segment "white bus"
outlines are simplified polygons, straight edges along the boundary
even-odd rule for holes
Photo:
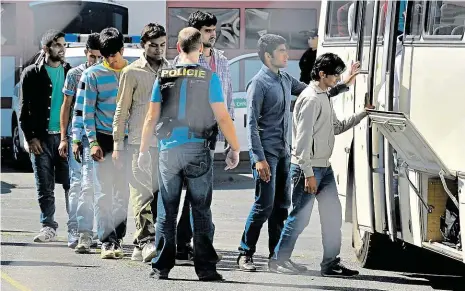
[[[464,237],[443,236],[444,222],[441,218],[447,209],[458,216],[454,228],[465,225],[465,148],[459,138],[465,137],[465,101],[461,84],[465,79],[465,41],[464,37],[465,17],[465,1],[322,1],[319,31],[320,41],[317,53],[334,52],[344,59],[349,68],[352,61],[361,61],[362,70],[354,87],[348,93],[332,99],[337,115],[342,118],[364,108],[365,104],[374,104],[377,109],[352,130],[336,137],[336,143],[331,163],[334,170],[342,204],[345,209],[345,219],[353,224],[353,245],[358,259],[363,267],[382,267],[385,262],[381,258],[394,240],[434,251],[448,257],[464,262],[465,256],[463,249]]]

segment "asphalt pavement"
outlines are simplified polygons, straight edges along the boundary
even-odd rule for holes
[[[218,269],[226,281],[222,283],[199,282],[192,267],[176,267],[172,270],[168,281],[158,281],[149,277],[150,265],[130,260],[133,247],[131,244],[135,226],[131,207],[129,208],[128,231],[124,241],[125,258],[121,260],[101,260],[96,249],[92,250],[92,254],[78,255],[66,245],[66,225],[67,217],[63,190],[59,184],[56,188],[56,219],[60,226],[58,230],[59,241],[51,243],[33,243],[33,237],[40,228],[39,219],[39,208],[37,203],[34,178],[31,172],[18,172],[7,166],[2,165],[1,182],[1,290],[156,290],[201,290],[310,290],[366,290],[370,291],[389,290],[465,290],[465,283],[462,278],[446,275],[427,274],[414,272],[361,269],[357,264],[351,245],[351,224],[343,223],[343,242],[341,256],[347,266],[358,269],[361,275],[350,279],[322,278],[319,272],[322,249],[318,208],[314,207],[313,213],[310,223],[298,240],[292,259],[307,266],[309,271],[302,275],[285,275],[266,272],[268,250],[267,245],[267,226],[264,225],[258,245],[255,260],[260,269],[255,273],[245,273],[238,270],[236,265],[237,251],[246,218],[254,199],[252,178],[249,172],[247,162],[243,162],[239,169],[225,173],[222,164],[217,161],[215,169],[215,185],[212,209],[216,229],[214,245],[218,252],[223,255],[223,259],[218,265]]]

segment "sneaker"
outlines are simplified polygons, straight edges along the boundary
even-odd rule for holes
[[[102,259],[114,259],[116,258],[115,254],[114,247],[113,243],[109,242],[103,242],[101,248],[101,253],[100,255]]]
[[[57,237],[56,230],[50,227],[46,226],[41,229],[38,235],[34,237],[34,242],[51,242],[56,240],[56,235]]]
[[[156,253],[156,248],[154,243],[153,242],[150,242],[146,243],[142,250],[142,258],[143,262],[148,262],[152,260],[155,257]]]
[[[224,281],[224,277],[223,279],[222,275],[215,271],[208,271],[204,272],[198,273],[199,281],[214,282],[218,282]]]
[[[91,236],[87,233],[82,233],[81,235],[80,233],[79,241],[75,249],[75,252],[78,253],[84,254],[85,253],[90,253],[91,243],[92,245],[92,240]]]
[[[68,247],[72,249],[74,249],[78,244],[79,239],[80,237],[78,231],[77,233],[77,229],[71,229],[68,233]]]
[[[252,256],[242,255],[240,255],[237,260],[237,264],[239,265],[240,270],[247,272],[255,272],[256,270],[256,268],[253,262],[253,260]]]
[[[308,271],[307,267],[301,264],[298,264],[289,259],[288,262],[297,270],[301,273],[307,272]]]
[[[160,270],[153,268],[150,274],[150,277],[153,278],[160,280],[168,280],[169,270]]]
[[[307,271],[307,267],[294,263],[290,260],[289,260],[282,262],[274,260],[270,260],[268,264],[269,270],[270,272],[282,274],[299,274]]]
[[[124,257],[124,253],[122,247],[122,239],[118,239],[117,241],[113,243],[115,258],[119,259]]]
[[[341,263],[336,263],[338,264],[335,264],[329,268],[321,271],[321,275],[324,277],[350,277],[358,275],[359,273],[358,271],[349,269],[346,267]]]
[[[193,249],[190,245],[188,245],[185,250],[180,251],[179,248],[176,254],[176,257],[175,264],[181,266],[192,266],[194,265],[193,256],[194,258]]]
[[[137,246],[135,246],[131,258],[132,261],[142,261],[143,259],[142,253],[142,249]]]

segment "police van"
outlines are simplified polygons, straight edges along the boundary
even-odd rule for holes
[[[20,101],[22,97],[22,90],[20,82],[16,84],[12,100],[13,104],[12,125],[12,145],[11,150],[12,154],[13,164],[18,167],[30,167],[29,157],[27,151],[27,143],[24,137],[24,135],[19,125],[20,107]],[[79,66],[81,64],[86,62],[86,57],[84,53],[86,43],[88,38],[88,34],[66,34],[65,39],[67,46],[65,54],[66,61],[73,67]],[[140,36],[125,36],[124,57],[130,63],[138,59],[142,55],[143,50],[140,44]],[[44,56],[44,52],[38,52],[33,62],[38,62],[42,60]]]

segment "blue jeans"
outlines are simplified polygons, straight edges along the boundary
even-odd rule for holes
[[[95,202],[95,210],[97,218],[97,229],[98,237],[101,242],[115,242],[119,239],[123,239],[126,234],[127,219],[129,199],[129,187],[128,178],[131,174],[128,165],[128,154],[126,150],[120,152],[121,163],[124,165],[119,170],[114,164],[112,159],[113,145],[113,139],[112,135],[108,135],[97,132],[97,140],[104,153],[104,160],[100,162],[94,162],[95,170],[97,175],[97,179],[101,187],[101,191],[96,193]]]
[[[187,248],[191,241],[193,236],[192,223],[192,215],[190,203],[188,199],[185,199],[180,218],[177,227],[177,234],[176,238],[177,250],[179,252],[185,252],[189,250]],[[186,189],[186,197],[190,195],[190,190],[188,186]],[[213,222],[212,231],[214,236],[215,226]],[[213,162],[214,159],[214,149],[211,152]],[[212,162],[212,169],[215,163]]]
[[[203,143],[189,143],[170,149],[159,152],[159,175],[160,191],[158,196],[156,241],[157,255],[152,261],[152,268],[159,270],[170,270],[175,266],[176,243],[176,223],[183,183],[185,179],[190,190],[187,198],[191,205],[193,221],[194,248],[195,252],[194,259],[195,268],[198,275],[207,271],[216,270],[217,254],[213,246],[213,230],[211,208],[213,179],[212,172],[212,159],[209,148]]]
[[[239,250],[241,255],[253,256],[256,250],[256,244],[258,240],[262,226],[268,219],[269,246],[270,258],[278,242],[283,226],[288,214],[288,209],[290,206],[290,154],[283,152],[279,157],[265,152],[265,158],[270,167],[271,173],[271,178],[269,184],[260,179],[251,154],[250,157],[255,184],[255,200],[250,213],[247,219]]]
[[[76,210],[76,217],[77,228],[79,233],[87,233],[92,234],[94,221],[94,198],[101,190],[100,184],[99,184],[94,167],[94,162],[90,154],[90,149],[89,142],[86,136],[82,136],[83,153],[81,159],[82,164],[78,164],[81,166],[81,178],[79,186],[80,187],[80,191],[78,195]]]
[[[292,196],[293,209],[287,219],[278,244],[275,249],[275,253],[273,259],[282,262],[290,258],[298,237],[309,223],[315,198],[318,200],[318,206],[320,218],[323,248],[324,249],[323,258],[321,265],[321,270],[326,270],[339,260],[338,256],[340,252],[341,244],[342,211],[333,171],[331,167],[314,167],[313,169],[317,184],[317,193],[316,195],[305,192],[305,178],[303,173],[298,165],[292,164],[291,169],[293,184],[294,186]]]
[[[55,183],[61,183],[66,193],[70,189],[69,178],[69,171],[67,159],[63,159],[59,154],[58,149],[60,142],[60,134],[50,134],[40,141],[43,153],[36,155],[31,152],[30,156],[36,182],[36,186],[38,194],[38,200],[41,212],[40,217],[40,221],[43,227],[50,227],[56,229],[58,228],[58,224],[54,219],[55,209],[55,197],[54,195]]]

